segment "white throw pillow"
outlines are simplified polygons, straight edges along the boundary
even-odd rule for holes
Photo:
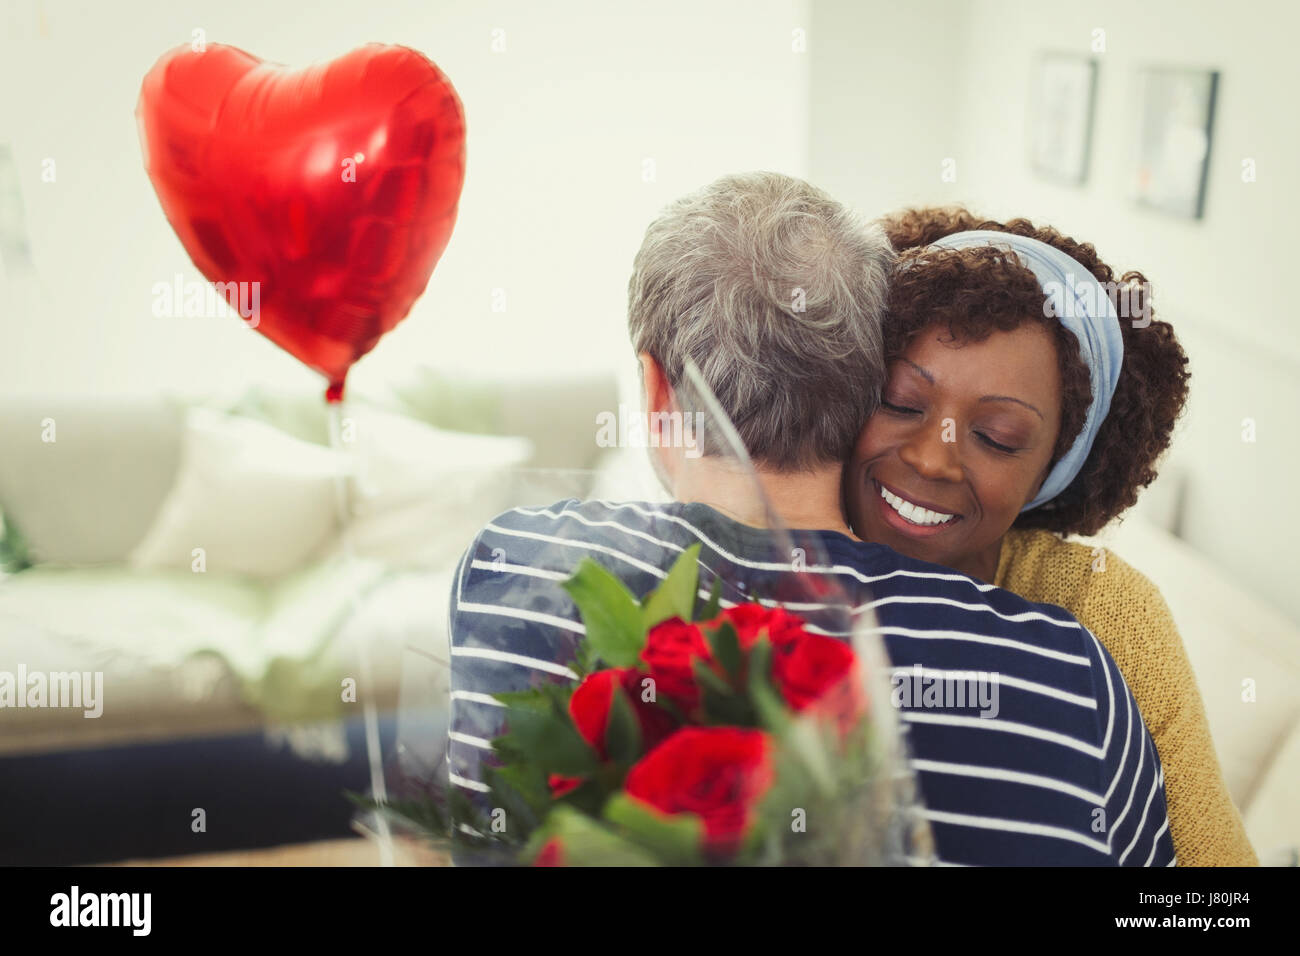
[[[345,409],[338,450],[297,439],[260,421],[200,408],[191,409],[187,418],[178,477],[147,535],[131,554],[131,565],[143,568],[191,568],[195,549],[202,547],[207,570],[275,578],[320,557],[348,550],[393,564],[439,568],[455,562],[485,521],[516,503],[511,496],[517,469],[532,456],[532,444],[526,439],[444,431],[402,415],[362,406]],[[345,481],[346,538],[342,536],[336,475]]]
[[[520,502],[512,499],[518,471],[533,455],[533,444],[525,438],[493,436],[446,431],[410,418],[371,407],[348,409],[342,434],[356,476],[351,499],[351,522],[345,531],[356,554],[394,564],[428,568],[447,567],[457,560],[486,521]],[[337,547],[347,547],[347,540],[339,540]]]
[[[177,478],[148,532],[129,557],[134,568],[192,568],[200,548],[207,571],[274,577],[299,568],[321,550],[338,526],[336,476],[348,474],[348,456],[287,435],[262,422],[199,407],[188,410]]]

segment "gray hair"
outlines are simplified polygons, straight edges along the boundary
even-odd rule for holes
[[[817,187],[771,171],[726,176],[671,204],[648,228],[629,283],[628,328],[636,353],[648,353],[660,364],[685,413],[695,412],[682,373],[687,356],[696,363],[755,461],[779,471],[798,471],[846,459],[868,417],[875,411],[885,374],[881,325],[895,254],[879,225],[868,224]],[[703,453],[716,455],[724,450],[714,430],[704,428]]]

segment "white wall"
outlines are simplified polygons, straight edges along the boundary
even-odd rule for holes
[[[1287,215],[1300,212],[1300,180],[1293,174],[1300,147],[1300,115],[1287,100],[1300,86],[1300,61],[1294,56],[1294,37],[1300,30],[1300,6],[1286,1],[1227,5],[1209,0],[1133,3],[1105,0],[1086,5],[978,0],[971,9],[967,66],[960,84],[962,145],[959,168],[964,194],[999,216],[1013,213],[1056,221],[1094,242],[1110,261],[1139,267],[1154,283],[1157,310],[1185,323],[1201,325],[1300,362],[1300,341],[1281,278],[1292,269],[1293,247],[1286,239]],[[1194,222],[1138,207],[1128,200],[1132,143],[1140,105],[1135,94],[1135,71],[1145,64],[1213,68],[1221,71],[1204,218]],[[1107,50],[1100,54],[1091,174],[1082,189],[1063,188],[1031,176],[1025,164],[1023,148],[1030,58],[1044,48],[1088,53],[1093,28],[1104,28]],[[1244,184],[1240,174],[1244,157],[1256,160],[1258,181]]]
[[[871,218],[911,203],[953,202],[959,198],[958,185],[941,181],[942,162],[955,156],[961,144],[958,113],[960,102],[954,88],[968,53],[969,4],[955,0],[916,0],[906,3],[842,0],[816,0],[812,9],[810,171],[812,181]]]
[[[529,2],[273,2],[266,0],[131,0],[119,3],[63,0],[5,0],[0,15],[0,137],[16,154],[39,283],[11,279],[0,306],[0,396],[45,391],[114,393],[172,388],[199,390],[259,383],[315,390],[320,381],[284,353],[231,318],[158,319],[149,311],[154,282],[199,278],[164,218],[142,166],[134,113],[141,78],[165,50],[189,42],[193,28],[271,61],[304,66],[370,41],[401,43],[424,51],[451,77],[465,105],[468,129],[467,178],[456,232],[426,292],[407,319],[358,365],[354,381],[399,375],[415,363],[549,374],[631,367],[626,331],[626,286],[633,256],[649,219],[669,200],[726,172],[759,167],[806,175],[807,55],[792,52],[792,30],[808,28],[805,0],[674,1],[629,5],[580,0],[554,5]],[[41,161],[54,157],[58,181],[41,183]],[[506,289],[507,312],[492,312],[492,289]],[[506,53],[490,50],[494,28],[505,30]],[[656,163],[656,181],[641,179],[646,157]]]
[[[1093,244],[1113,267],[1141,270],[1154,285],[1156,315],[1174,324],[1193,363],[1192,397],[1165,474],[1186,468],[1190,476],[1182,534],[1241,583],[1300,621],[1294,529],[1300,526],[1300,496],[1294,492],[1300,445],[1292,420],[1300,406],[1300,330],[1290,292],[1296,244],[1291,232],[1300,209],[1300,114],[1293,102],[1300,80],[1294,41],[1300,30],[1300,5],[1289,2],[1244,3],[1100,0],[1090,3],[934,0],[897,10],[886,4],[816,0],[810,176],[857,204],[880,212],[908,203],[962,202],[992,218],[1028,216]],[[1146,63],[1215,68],[1221,72],[1204,217],[1198,222],[1139,208],[1128,199],[1132,133],[1138,125],[1135,70]],[[1086,184],[1073,189],[1038,179],[1026,165],[1025,131],[1031,62],[1043,50],[1090,52],[1095,27],[1105,30],[1106,50],[1100,54],[1091,166]],[[1257,182],[1242,182],[1242,159],[1255,159]],[[944,158],[955,159],[956,182],[940,181]],[[1242,421],[1255,420],[1257,442],[1242,442]]]

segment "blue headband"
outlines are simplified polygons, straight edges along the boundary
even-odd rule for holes
[[[1067,488],[1081,470],[1090,452],[1097,434],[1108,413],[1123,361],[1123,340],[1114,306],[1106,292],[1090,271],[1065,253],[1039,240],[991,230],[974,230],[952,234],[933,242],[932,247],[958,249],[986,246],[999,246],[1009,249],[1034,274],[1053,308],[1057,319],[1078,339],[1081,355],[1089,369],[1092,398],[1082,430],[1069,449],[1051,470],[1035,498],[1023,508],[1022,512],[1035,508],[1054,498]]]

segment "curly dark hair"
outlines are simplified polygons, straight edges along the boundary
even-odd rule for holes
[[[1112,268],[1100,260],[1094,247],[1020,218],[1004,223],[980,219],[963,208],[909,208],[880,220],[901,259],[892,282],[885,331],[886,359],[892,361],[902,355],[914,337],[926,329],[944,325],[957,341],[982,341],[995,330],[1010,331],[1029,321],[1043,323],[1056,342],[1062,388],[1062,423],[1050,464],[1055,465],[1081,431],[1091,397],[1089,372],[1080,355],[1077,339],[1045,309],[1045,296],[1035,276],[1011,253],[991,247],[951,250],[922,248],[942,237],[967,230],[993,230],[1038,239],[1069,255],[1105,284],[1120,320],[1125,352],[1121,372],[1109,410],[1080,473],[1058,497],[1016,518],[1014,528],[1041,528],[1063,534],[1093,534],[1134,504],[1140,490],[1156,479],[1156,464],[1167,448],[1188,396],[1188,360],[1168,323],[1153,320],[1139,327],[1124,316],[1151,316],[1149,286],[1143,274],[1130,270],[1116,280]]]

